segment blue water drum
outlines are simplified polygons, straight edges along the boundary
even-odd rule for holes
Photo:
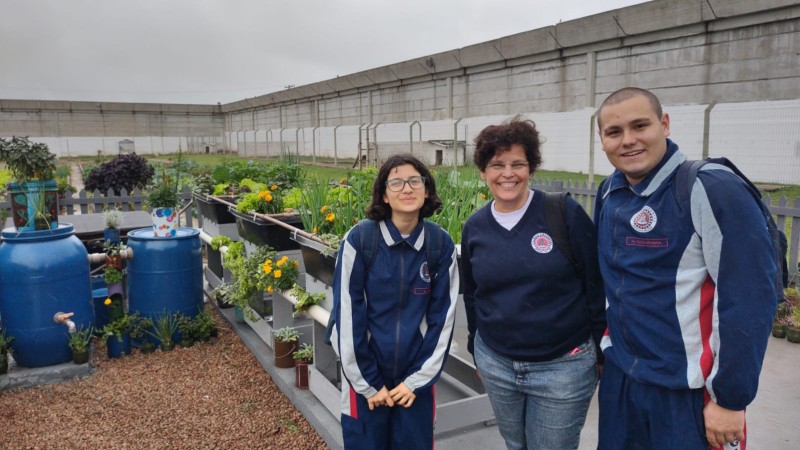
[[[133,250],[133,258],[127,262],[129,312],[136,312],[155,321],[161,315],[179,312],[187,316],[194,318],[203,306],[203,283],[201,242],[199,236],[200,230],[189,228],[178,228],[174,237],[154,237],[152,228],[144,228],[129,232],[127,246]]]
[[[56,229],[48,230],[19,232],[13,228],[4,228],[0,245],[0,318],[6,333],[14,337],[12,344],[14,358],[21,367],[42,367],[68,362],[72,357],[68,344],[68,330],[65,325],[55,323],[54,317],[58,312],[74,313],[71,319],[77,326],[87,328],[93,325],[94,318],[88,256],[86,248],[74,234],[72,224],[60,223]]]

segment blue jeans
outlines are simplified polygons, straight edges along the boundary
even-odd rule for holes
[[[585,422],[586,414],[597,383],[596,352],[591,339],[571,352],[550,361],[540,362],[516,361],[498,354],[487,347],[478,334],[476,334],[474,348],[475,360],[494,412],[500,432],[508,449],[578,449],[581,430]]]

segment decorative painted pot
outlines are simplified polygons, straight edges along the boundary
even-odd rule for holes
[[[788,328],[788,325],[784,324],[774,324],[772,328],[772,336],[781,339],[786,337]]]
[[[171,237],[176,235],[178,227],[178,210],[175,208],[155,208],[151,213],[153,224],[153,228],[154,236],[159,237]]]
[[[787,331],[786,337],[789,342],[796,343],[800,343],[800,328],[797,328],[789,327]]]
[[[12,182],[8,184],[9,196],[13,222],[18,231],[28,231],[54,229],[58,228],[58,193],[55,180],[46,181],[32,181],[21,183]]]

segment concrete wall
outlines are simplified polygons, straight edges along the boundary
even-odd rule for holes
[[[198,150],[202,148],[200,144],[207,142],[221,142],[223,131],[223,117],[219,106],[203,105],[148,104],[15,100],[0,100],[0,136],[29,136],[37,141],[46,142],[57,155],[88,155],[100,151],[104,153],[117,153],[119,140],[133,139],[138,153],[168,153],[177,151],[180,146],[185,150]]]
[[[525,113],[573,111],[596,105],[609,93],[628,84],[652,88],[665,104],[762,101],[800,98],[800,71],[797,64],[800,47],[800,1],[776,0],[657,0],[465,47],[223,105],[227,131],[404,122]]]

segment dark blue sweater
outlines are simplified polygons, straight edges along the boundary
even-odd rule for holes
[[[552,243],[544,211],[544,194],[535,190],[529,207],[515,228],[506,231],[493,217],[490,203],[473,213],[464,225],[461,244],[464,294],[469,333],[469,350],[472,354],[475,331],[479,331],[483,341],[495,352],[519,361],[548,361],[568,353],[592,336],[598,346],[605,328],[605,298],[598,264],[595,228],[588,216],[576,201],[568,197],[566,219],[571,248],[584,275],[583,280],[579,279],[573,266],[555,245],[548,246],[548,240]]]

